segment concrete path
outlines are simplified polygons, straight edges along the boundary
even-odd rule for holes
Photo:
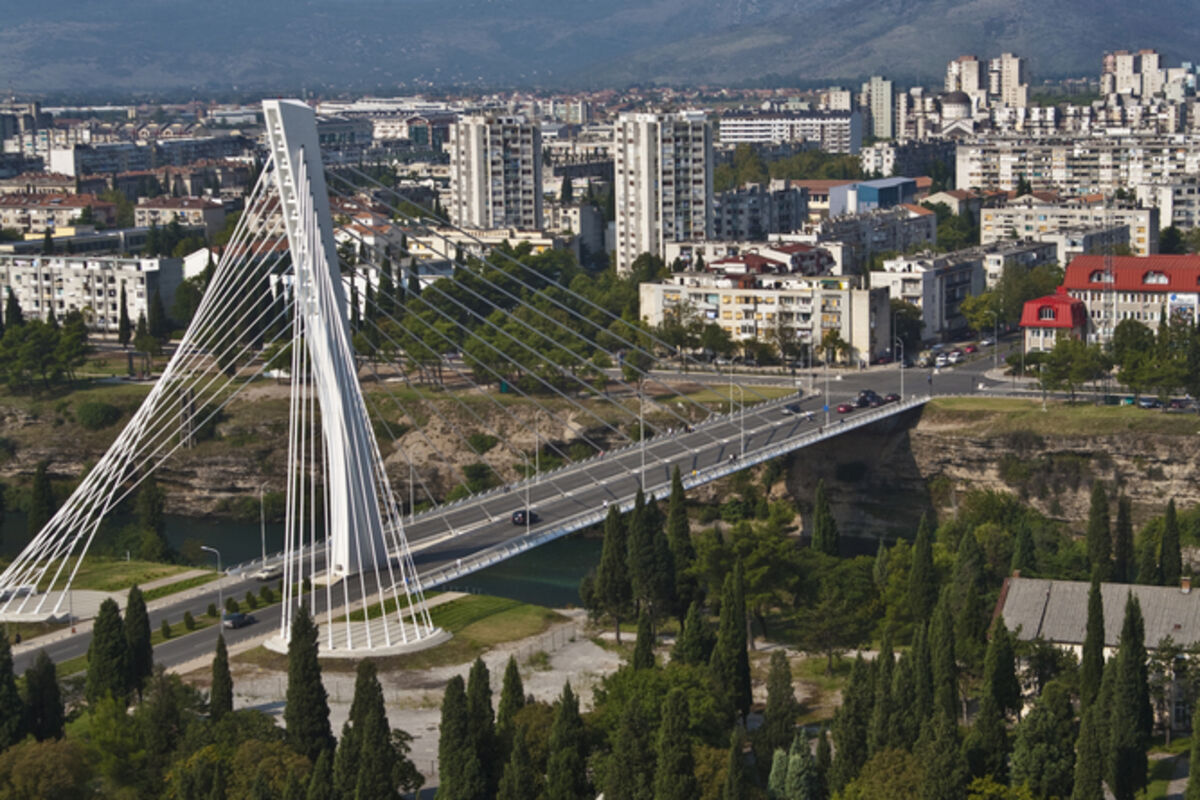
[[[1165,800],[1183,800],[1189,779],[1189,759],[1187,755],[1179,755],[1174,760],[1174,768],[1166,790]]]

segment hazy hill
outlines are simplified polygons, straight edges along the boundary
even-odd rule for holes
[[[1071,0],[720,0],[558,0],[330,0],[298,2],[287,0],[123,0],[119,3],[65,0],[54,5],[10,4],[0,21],[0,90],[99,90],[268,88],[280,91],[333,86],[367,90],[436,84],[580,86],[649,81],[741,84],[775,76],[789,80],[860,76],[873,71],[935,79],[948,59],[967,51],[989,56],[1009,48],[1029,57],[1035,75],[1096,74],[1104,48],[1156,46],[1174,62],[1200,50],[1200,36],[1189,22],[1197,2],[1154,0],[1126,6]]]

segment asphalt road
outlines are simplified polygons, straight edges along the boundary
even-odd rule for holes
[[[691,431],[651,437],[645,442],[646,486],[666,484],[676,464],[684,473],[718,464],[734,456],[800,436],[824,421],[823,404],[829,402],[829,419],[837,419],[836,404],[856,398],[861,389],[873,389],[881,395],[901,391],[901,369],[894,365],[857,372],[839,371],[843,378],[826,380],[823,371],[797,373],[801,408],[814,414],[811,422],[804,414],[782,415],[781,406],[798,400],[793,396],[754,405],[697,426]],[[526,489],[520,486],[419,515],[405,530],[419,574],[426,574],[526,532],[525,527],[512,525],[511,512],[526,506]],[[559,521],[614,503],[626,502],[636,492],[642,472],[642,447],[636,446],[549,474],[528,486],[528,503],[542,519],[531,530],[553,527]],[[991,351],[986,349],[976,361],[937,371],[909,367],[903,371],[904,394],[971,394],[982,380],[991,391],[1005,391],[1007,384],[983,379],[983,373],[992,366]],[[155,648],[156,661],[169,667],[211,654],[216,636],[216,628],[166,641]],[[187,610],[198,617],[219,598],[215,588],[188,599],[177,601],[150,613],[151,630],[157,630],[164,618],[177,623]],[[230,645],[278,628],[281,619],[279,605],[254,610],[257,623],[224,633]],[[86,654],[91,633],[82,633],[46,645],[46,651],[56,663]],[[248,576],[222,588],[224,595],[242,599],[248,589],[257,592],[262,583]],[[685,376],[689,381],[727,383],[729,376],[693,372]],[[14,656],[14,667],[19,674],[32,664],[36,649]],[[780,376],[737,376],[738,383],[780,383]],[[753,403],[753,390],[748,389],[747,404]]]

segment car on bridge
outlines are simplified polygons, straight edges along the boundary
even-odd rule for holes
[[[836,411],[840,414],[844,414],[849,413],[855,410],[856,405],[848,402],[845,402],[840,404],[836,407]]]
[[[537,512],[532,510],[519,509],[511,513],[511,521],[513,525],[527,525],[526,515],[528,514],[528,524],[536,524],[540,521],[540,517]]]
[[[802,406],[798,403],[788,403],[782,407],[781,412],[784,415],[792,415],[802,413]]]
[[[888,403],[899,402],[901,398],[898,394],[894,393],[889,393],[883,397],[883,402]]]
[[[251,574],[251,577],[261,581],[275,580],[283,575],[283,564],[265,566]]]
[[[250,625],[257,621],[253,615],[237,612],[235,613],[228,613],[223,616],[223,627],[230,629],[238,629]]]

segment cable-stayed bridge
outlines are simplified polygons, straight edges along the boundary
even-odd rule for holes
[[[423,645],[440,637],[425,608],[423,590],[600,520],[610,504],[627,507],[639,485],[661,497],[676,466],[689,486],[699,484],[921,404],[917,398],[838,420],[781,413],[787,398],[771,400],[754,384],[721,375],[727,394],[673,372],[700,367],[645,326],[588,296],[570,271],[554,264],[536,267],[499,249],[478,260],[457,253],[467,232],[444,233],[451,228],[353,166],[323,167],[311,108],[294,101],[268,101],[263,104],[270,154],[189,327],[145,402],[64,505],[0,576],[0,620],[61,620],[72,615],[72,580],[106,516],[178,449],[188,447],[246,387],[270,372],[290,377],[283,590],[277,646],[286,644],[291,616],[303,604],[322,624],[323,649],[390,652]],[[382,204],[389,224],[437,238],[456,251],[452,276],[422,283],[402,245],[382,244],[354,214],[377,215]],[[424,478],[429,460],[450,464],[459,453],[472,453],[474,471],[499,487],[447,504],[447,491]],[[541,521],[513,525],[513,510],[536,511]],[[570,438],[544,436],[542,423],[570,433]],[[434,420],[449,438],[428,435]],[[563,465],[543,472],[542,459]]]

